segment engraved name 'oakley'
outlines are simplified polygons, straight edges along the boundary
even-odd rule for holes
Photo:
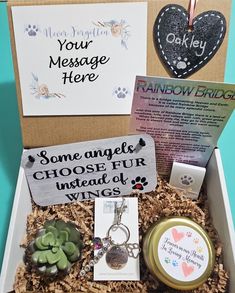
[[[166,37],[166,41],[171,44],[175,43],[173,44],[179,45],[183,47],[191,49],[193,48],[197,49],[195,51],[196,56],[203,56],[205,52],[207,42],[206,41],[202,41],[195,39],[195,35],[189,36],[186,34],[183,35],[183,38],[178,37],[173,33],[169,33]]]

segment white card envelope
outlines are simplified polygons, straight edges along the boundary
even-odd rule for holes
[[[132,101],[135,78],[136,74],[146,74],[147,30],[147,3],[107,3],[52,5],[18,6],[12,8],[12,13],[18,65],[24,116],[51,115],[84,115],[117,114],[130,114]]]

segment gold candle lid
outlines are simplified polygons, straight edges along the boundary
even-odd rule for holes
[[[209,237],[203,228],[189,218],[183,217],[173,217],[169,218],[165,218],[159,222],[155,223],[149,230],[145,236],[143,250],[146,263],[151,273],[168,286],[180,290],[191,290],[197,288],[206,281],[211,273],[214,266],[215,256],[213,245]]]

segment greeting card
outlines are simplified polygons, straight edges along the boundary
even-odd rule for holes
[[[130,114],[134,84],[136,74],[146,74],[147,20],[147,3],[110,3],[108,4],[80,4],[58,5],[17,6],[12,8],[13,23],[23,107],[23,116],[66,115]]]

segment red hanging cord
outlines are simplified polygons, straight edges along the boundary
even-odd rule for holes
[[[198,0],[190,0],[189,7],[189,28],[192,29],[193,27],[193,21],[196,7],[197,1]]]

